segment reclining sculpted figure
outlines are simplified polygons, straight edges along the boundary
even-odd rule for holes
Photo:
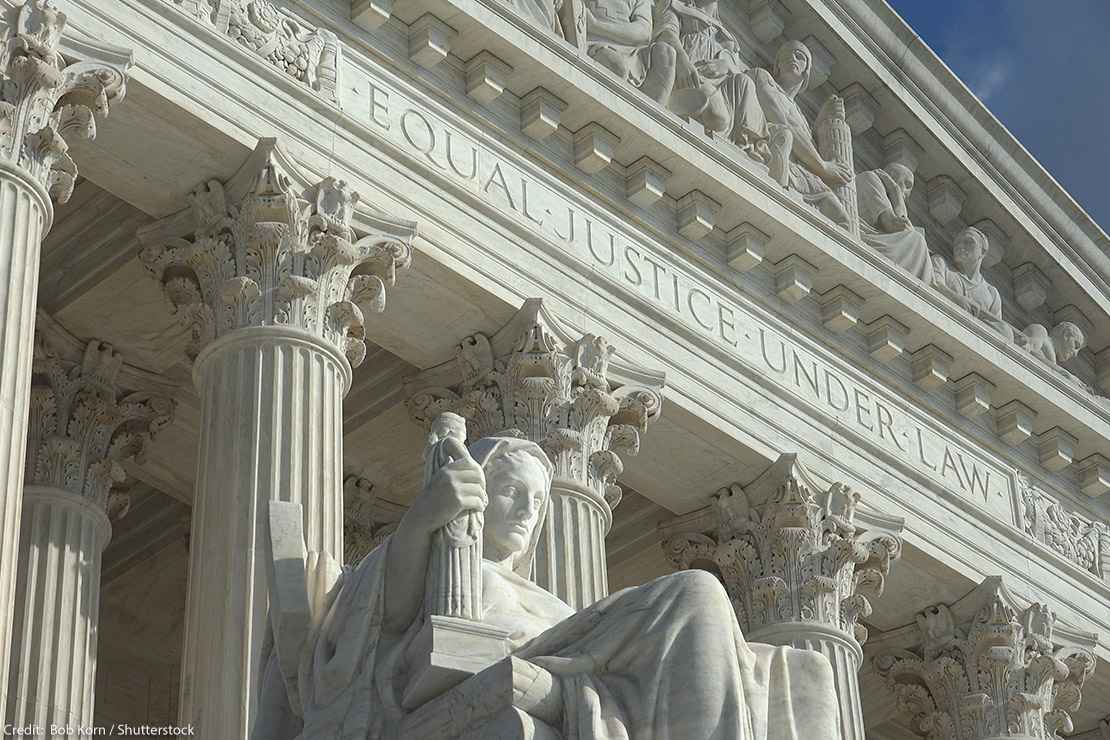
[[[404,738],[551,738],[672,740],[836,740],[840,734],[831,666],[819,652],[745,643],[725,589],[712,574],[688,570],[613,594],[578,612],[528,579],[547,508],[552,465],[539,445],[517,438],[490,436],[467,447],[449,435],[437,441],[441,466],[431,475],[392,536],[328,588],[312,588],[313,572],[326,573],[328,566],[285,539],[295,529],[280,522],[293,504],[275,504],[271,511],[275,572],[273,609],[277,649],[266,680],[284,681],[297,727],[289,734],[271,728],[271,736],[318,740]],[[429,657],[420,636],[428,627],[425,570],[439,563],[434,552],[437,531],[484,511],[481,545],[481,620],[476,627],[503,640],[505,657],[427,700],[411,701],[411,687]],[[305,562],[309,588],[292,583],[287,566]]]

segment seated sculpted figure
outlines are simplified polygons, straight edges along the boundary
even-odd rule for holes
[[[821,158],[810,125],[795,99],[808,85],[813,63],[811,51],[799,41],[787,41],[778,49],[772,71],[756,68],[747,71],[755,83],[759,105],[745,111],[762,117],[741,124],[751,131],[766,128],[769,146],[772,150],[771,173],[780,183],[800,193],[804,199],[837,224],[847,227],[849,218],[843,204],[831,188],[850,182],[855,174],[843,163]]]
[[[893,262],[928,284],[932,283],[933,276],[932,263],[923,230],[913,226],[908,215],[907,202],[914,186],[914,174],[907,166],[893,162],[885,168],[861,173],[856,176],[855,185],[857,193],[861,236],[864,242]]]
[[[660,0],[656,7],[655,31],[657,42],[673,49],[676,69],[675,90],[669,101],[670,108],[680,115],[699,121],[707,131],[728,136],[732,142],[762,161],[763,157],[755,150],[765,135],[765,127],[752,79],[745,74],[749,66],[740,58],[738,38],[722,23],[718,8],[718,0]]]
[[[1087,384],[1062,367],[1063,363],[1075,357],[1086,344],[1086,338],[1079,326],[1069,320],[1058,323],[1050,333],[1042,324],[1036,323],[1030,325],[1022,332],[1016,334],[1015,339],[1016,343],[1044,362],[1049,366],[1069,379],[1087,388]]]
[[[630,84],[661,104],[666,104],[674,84],[675,76],[675,52],[669,45],[652,43],[653,11],[651,0],[582,0],[586,29],[586,51],[591,57]]]
[[[293,683],[305,740],[335,740],[442,737],[522,737],[485,726],[441,734],[447,723],[468,722],[482,703],[464,691],[491,668],[417,707],[405,706],[405,689],[412,672],[414,638],[422,631],[425,578],[434,534],[463,515],[484,510],[481,620],[506,634],[508,659],[528,666],[527,686],[513,686],[512,701],[531,693],[527,701],[548,731],[533,736],[607,740],[837,740],[840,736],[831,665],[817,652],[746,643],[724,589],[715,577],[699,570],[677,573],[614,594],[578,612],[528,579],[547,509],[552,465],[540,446],[517,438],[489,437],[466,447],[456,440],[445,442],[446,462],[431,478],[389,539],[343,575],[330,590],[304,641]],[[443,704],[443,716],[415,732],[407,722]]]
[[[985,279],[981,272],[982,263],[989,249],[989,241],[984,233],[974,227],[967,227],[958,234],[953,245],[953,266],[949,266],[941,255],[933,255],[933,285],[943,294],[949,297],[973,316],[991,326],[1010,340],[1014,339],[1013,328],[1002,320],[1002,302],[998,290]]]

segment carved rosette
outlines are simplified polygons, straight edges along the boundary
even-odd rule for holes
[[[45,0],[28,0],[10,12],[0,59],[0,74],[4,75],[0,89],[0,157],[25,171],[60,203],[66,202],[72,193],[77,173],[76,165],[68,153],[67,138],[80,137],[91,139],[96,135],[95,115],[108,115],[110,103],[123,99],[129,59],[112,64],[87,61],[67,62],[58,49],[67,16]]]
[[[999,740],[1006,737],[1027,740],[1054,740],[1073,731],[1071,713],[1080,707],[1083,685],[1096,666],[1091,648],[1098,639],[1093,635],[1072,635],[1064,645],[1058,639],[1054,614],[1043,603],[1019,607],[998,578],[990,578],[955,606],[936,605],[918,615],[916,645],[907,650],[891,650],[878,655],[874,664],[896,695],[899,709],[909,718],[913,730],[932,740]]]
[[[555,323],[538,299],[529,299],[511,321],[495,335],[472,334],[458,346],[455,360],[423,372],[410,383],[408,406],[413,419],[426,427],[441,413],[448,411],[465,417],[470,441],[491,435],[520,436],[540,444],[555,465],[555,479],[574,482],[592,491],[598,500],[615,507],[622,493],[615,481],[623,470],[622,455],[634,455],[639,451],[640,437],[661,411],[663,376],[624,366],[613,360],[615,350],[604,338],[589,334],[572,341]]]
[[[1017,476],[1022,508],[1022,525],[1026,534],[1048,547],[1069,561],[1098,577],[1105,578],[1103,559],[1110,534],[1110,529],[1105,522],[1089,519],[1067,511],[1056,501],[1037,487],[1024,475],[1019,472]]]
[[[86,345],[83,356],[71,357],[51,346],[51,342],[41,335],[36,336],[28,432],[25,485],[50,487],[81,497],[102,507],[110,518],[117,519],[126,512],[128,498],[113,488],[126,480],[123,463],[141,456],[151,437],[173,420],[173,401],[151,392],[121,392],[116,384],[123,360],[108,344],[92,340]]]
[[[706,529],[685,532],[681,520],[671,527],[662,545],[677,568],[707,567],[718,572],[731,598],[744,633],[754,639],[762,628],[790,623],[815,623],[831,627],[864,644],[868,631],[858,621],[871,613],[870,598],[880,596],[892,561],[901,555],[901,540],[894,531],[865,531],[856,521],[859,495],[838,483],[821,492],[793,454],[785,454],[750,486],[731,485],[715,494],[712,507],[689,517],[690,523]]]
[[[263,140],[240,172],[226,184],[213,180],[199,186],[191,197],[191,233],[183,239],[165,225],[139,234],[146,244],[139,258],[161,282],[177,313],[191,331],[190,356],[194,356],[213,339],[244,327],[279,326],[303,329],[334,346],[357,368],[366,355],[362,310],[384,311],[387,287],[394,285],[397,271],[411,263],[411,232],[399,234],[376,232],[358,238],[350,224],[358,197],[344,181],[329,177],[311,185],[303,185],[294,166],[272,140]]]

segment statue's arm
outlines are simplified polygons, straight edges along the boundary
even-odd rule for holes
[[[651,42],[652,30],[652,21],[650,13],[650,6],[645,3],[645,8],[639,8],[626,20],[611,20],[607,18],[600,18],[595,15],[589,5],[584,6],[587,13],[588,32],[595,38],[607,39],[618,44],[633,47],[641,47],[646,46]]]
[[[403,516],[390,540],[385,569],[384,629],[395,634],[403,633],[417,617],[424,599],[425,581],[433,533],[468,511],[484,511],[486,503],[485,481],[482,469],[470,456],[462,442],[450,437],[444,443],[452,460],[439,470]]]

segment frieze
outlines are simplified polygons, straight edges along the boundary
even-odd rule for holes
[[[423,164],[533,232],[541,234],[587,268],[607,278],[724,348],[730,355],[859,442],[916,471],[1009,524],[1014,524],[1012,477],[1009,470],[992,463],[946,433],[920,413],[795,342],[676,263],[676,259],[603,218],[581,200],[564,196],[391,86],[363,75],[354,84],[355,95],[345,102],[345,109]]]
[[[206,24],[264,58],[271,64],[288,75],[310,87],[331,102],[338,104],[339,71],[342,57],[342,47],[334,33],[326,29],[313,27],[267,0],[163,0],[188,15]]]
[[[1110,542],[1110,526],[1106,522],[1093,520],[1069,511],[1038,487],[1026,476],[1019,473],[1017,477],[1017,486],[1019,491],[1020,525],[1026,534],[1086,571],[1103,578],[1110,576],[1105,570],[1103,559]]]

